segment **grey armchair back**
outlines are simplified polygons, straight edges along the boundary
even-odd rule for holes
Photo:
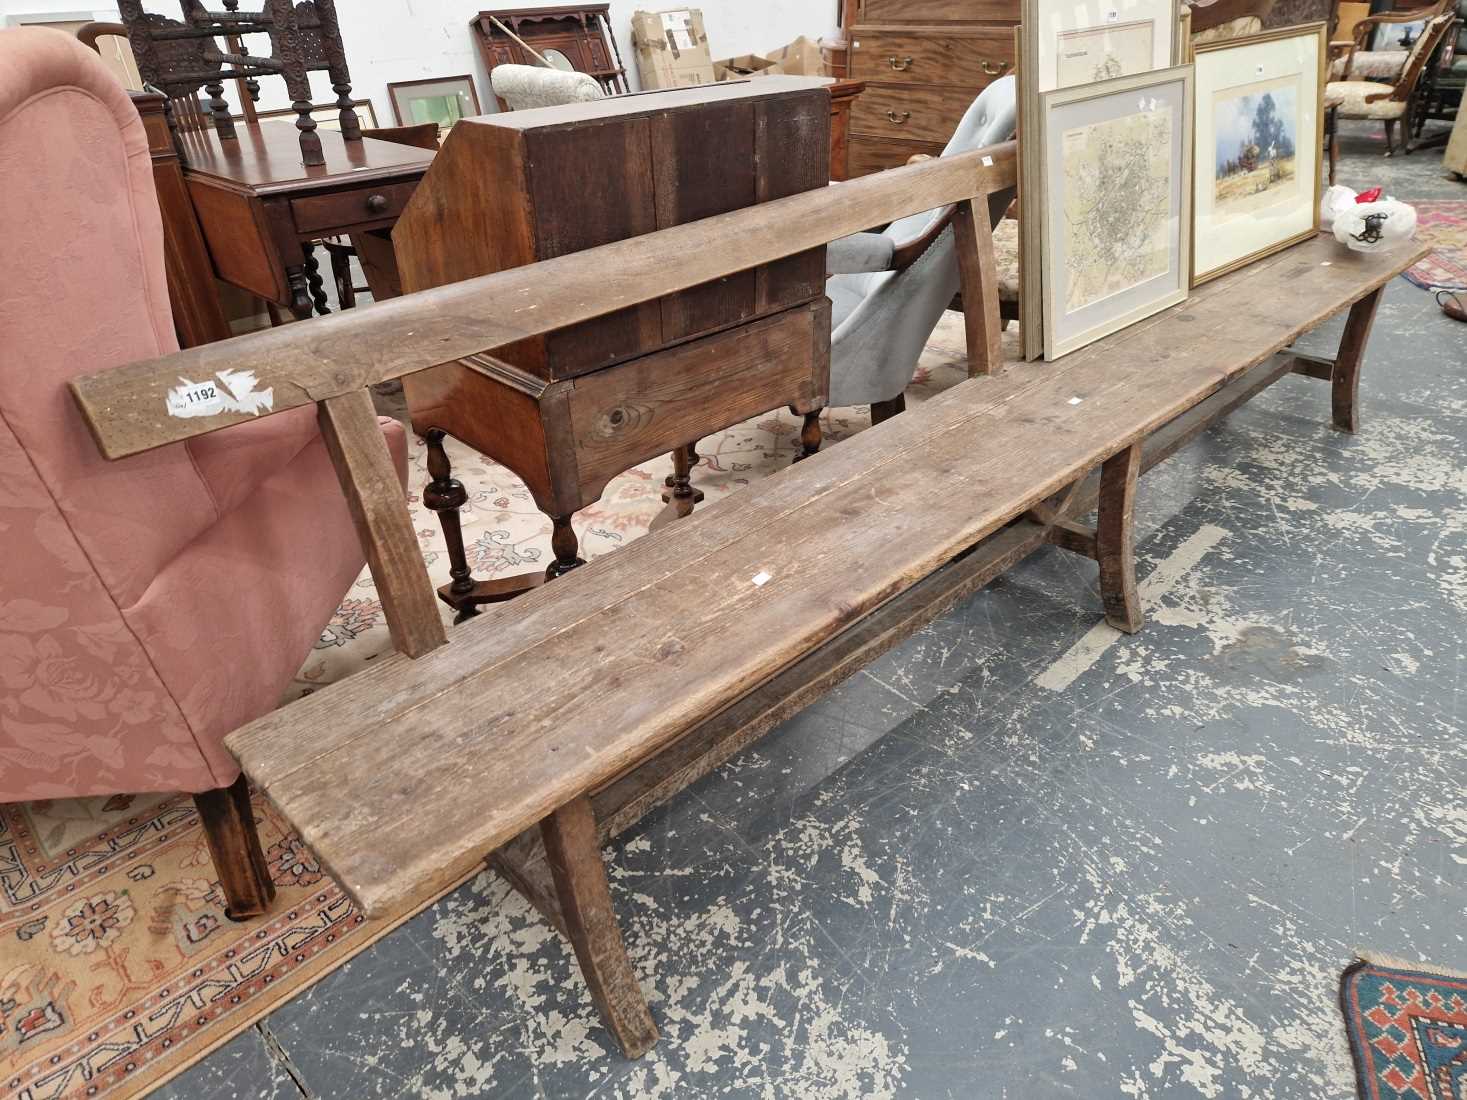
[[[605,96],[601,88],[593,77],[583,73],[544,67],[502,64],[495,67],[490,74],[491,86],[495,94],[510,111],[555,106],[578,102],[599,100]]]
[[[954,231],[949,225],[916,260],[898,270],[889,269],[904,250],[951,214],[947,207],[898,219],[881,234],[861,234],[832,243],[829,249],[827,291],[832,303],[830,406],[842,406],[886,402],[898,397],[910,382],[927,339],[960,288]],[[1016,130],[1016,81],[1008,75],[988,86],[967,110],[942,155],[952,155],[1009,141]],[[999,222],[1013,197],[1010,192],[990,196],[991,225]],[[838,184],[831,195],[838,199]]]

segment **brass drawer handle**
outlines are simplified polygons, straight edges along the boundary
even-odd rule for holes
[[[885,115],[893,124],[900,125],[904,124],[911,118],[911,111],[904,111],[899,114],[893,110],[888,110]]]
[[[378,193],[374,193],[369,196],[366,201],[366,209],[369,214],[382,214],[388,207],[388,200],[385,195]]]
[[[889,65],[893,70],[900,71],[909,71],[914,61],[913,57],[909,56],[902,58],[893,56],[888,58]]]
[[[1009,67],[1009,63],[1005,62],[995,63],[984,59],[981,66],[983,72],[990,77],[996,77],[1001,75],[1006,72]]]

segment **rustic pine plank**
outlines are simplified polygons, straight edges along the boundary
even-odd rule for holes
[[[1394,274],[1394,262],[1363,263],[1347,278],[1319,265],[1312,243],[1206,287],[1191,303],[1052,364],[963,383],[934,401],[771,480],[768,487],[732,497],[467,626],[429,673],[406,681],[384,666],[356,692],[349,681],[307,700],[362,716],[304,748],[289,710],[230,736],[229,744],[368,911],[383,909],[415,885],[457,872],[567,801],[614,778],[979,540],[1071,482],[1108,455],[1151,432]],[[452,815],[423,815],[422,804],[451,791]],[[596,596],[607,577],[620,592],[609,603]],[[415,744],[409,777],[397,745]],[[515,629],[520,614],[536,621],[526,634]],[[774,578],[761,588],[749,579],[762,570]]]
[[[72,390],[104,456],[117,458],[252,419],[251,413],[230,412],[188,419],[167,415],[165,395],[183,379],[209,380],[222,370],[253,370],[258,391],[271,390],[275,413],[543,334],[824,245],[829,241],[903,216],[1016,185],[1014,147],[1011,143],[949,158],[941,158],[697,221],[530,265],[430,289],[376,304],[371,311],[341,311],[303,326],[288,326],[193,348],[169,356],[80,377],[72,382]]]
[[[395,648],[412,659],[420,656],[447,642],[436,598],[406,506],[402,488],[378,422],[369,391],[361,389],[320,402],[318,417],[323,438],[335,467],[373,577]]]

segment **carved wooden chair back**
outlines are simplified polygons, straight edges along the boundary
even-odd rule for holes
[[[209,125],[209,118],[194,91],[186,94],[167,97],[175,127],[181,132],[201,131]],[[108,22],[91,22],[77,29],[76,36],[82,44],[105,56],[103,39],[120,38],[130,43],[128,29],[124,24]],[[235,81],[243,118],[249,123],[257,120],[252,94],[243,79]],[[140,81],[133,91],[146,91],[146,87]]]

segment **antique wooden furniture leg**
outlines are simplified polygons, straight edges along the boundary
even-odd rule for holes
[[[684,518],[692,513],[699,498],[692,487],[690,478],[692,465],[692,448],[685,446],[672,451],[674,472],[670,479],[671,489],[662,496],[669,504],[652,520],[651,529],[656,529],[673,520]]]
[[[662,500],[666,503],[670,503],[673,498],[673,491],[677,478],[676,473],[678,462],[678,455],[676,451],[672,455],[675,473],[667,475],[664,480],[665,490],[662,494]],[[694,442],[687,445],[682,449],[685,453],[685,461],[690,474],[691,470],[698,465],[700,459]],[[696,505],[705,501],[705,495],[701,489],[692,487],[692,503]]]
[[[906,406],[904,393],[885,401],[873,402],[870,407],[871,417],[871,424],[875,426],[905,411]]]
[[[581,796],[544,819],[540,827],[566,930],[597,1009],[629,1059],[638,1058],[654,1045],[659,1037],[657,1028],[628,958],[611,903],[609,888],[598,842],[597,829],[589,797]]]
[[[1141,465],[1142,449],[1140,443],[1134,443],[1109,459],[1102,465],[1096,537],[1096,552],[1100,570],[1100,588],[1107,621],[1118,630],[1134,634],[1143,624],[1135,577],[1134,538],[1134,508],[1136,487]]]
[[[546,579],[550,580],[563,575],[573,569],[586,563],[578,554],[578,540],[571,523],[572,516],[568,515],[551,516],[553,526],[552,535],[552,549],[554,553],[554,559],[546,569]]]
[[[803,424],[800,437],[801,449],[793,461],[798,462],[819,452],[822,441],[822,433],[819,421],[822,409],[817,410],[803,414]],[[792,412],[797,411],[792,408]]]
[[[1332,390],[1332,416],[1334,426],[1340,430],[1353,433],[1359,428],[1358,400],[1360,375],[1366,347],[1375,316],[1384,290],[1383,286],[1363,298],[1351,307],[1336,357],[1331,380]]]
[[[463,541],[459,510],[468,500],[463,484],[451,476],[451,465],[443,444],[446,434],[442,429],[432,428],[424,432],[428,455],[428,466],[432,479],[423,490],[423,504],[438,515],[449,556],[451,583],[436,590],[439,598],[457,611],[455,622],[460,623],[477,614],[479,606],[511,599],[543,584],[546,579],[545,572],[536,572],[505,578],[482,581],[473,580]]]
[[[314,242],[305,242],[302,247],[305,258],[305,273],[309,292],[315,312],[322,315],[330,314],[329,301],[324,289],[324,282],[315,253]]]
[[[231,786],[193,795],[214,866],[227,902],[226,916],[233,921],[242,921],[264,914],[275,899],[275,890],[259,839],[251,806],[247,779],[242,773]]]

